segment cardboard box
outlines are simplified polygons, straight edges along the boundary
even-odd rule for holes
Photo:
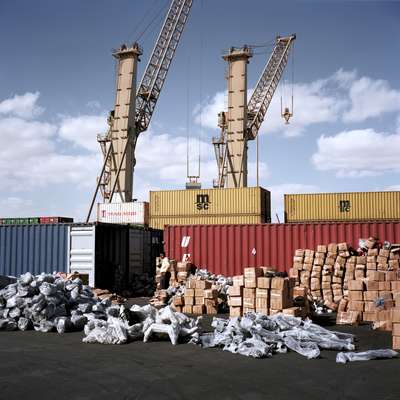
[[[371,248],[369,249],[368,250],[368,256],[377,256],[379,254],[379,250],[376,248]]]
[[[218,297],[218,290],[214,289],[205,289],[203,292],[203,297],[209,299],[214,299]]]
[[[358,311],[360,312],[364,311],[364,301],[349,301],[348,304],[347,309],[350,311]]]
[[[287,278],[279,277],[273,277],[271,281],[271,289],[278,290],[283,290],[289,287],[289,282]]]
[[[254,279],[258,277],[263,276],[263,272],[262,268],[258,267],[247,267],[245,268],[244,269],[244,276],[245,280],[247,278]]]
[[[377,312],[375,311],[364,311],[362,315],[362,317],[363,321],[370,322],[376,321],[377,319]]]
[[[173,298],[173,302],[174,306],[183,306],[184,304],[184,298],[181,296],[174,296]]]
[[[364,304],[364,311],[369,312],[374,312],[378,310],[378,308],[376,306],[374,301],[365,301]]]
[[[228,303],[230,307],[240,307],[244,304],[243,303],[242,297],[231,297],[228,299]]]
[[[392,330],[392,335],[395,336],[400,336],[400,323],[393,323]]]
[[[284,308],[282,311],[283,314],[290,315],[296,317],[301,317],[302,315],[302,313],[300,307],[287,307],[289,308]]]
[[[328,245],[328,249],[327,247],[328,252],[336,254],[338,250],[338,247],[336,243],[331,243],[329,244]]]
[[[250,297],[255,297],[256,293],[256,289],[254,288],[244,288],[243,291],[243,297],[252,298]]]
[[[230,307],[230,317],[240,317],[242,314],[242,307]]]
[[[374,281],[367,279],[365,282],[367,290],[368,291],[372,291],[379,290],[379,283],[378,281]]]
[[[193,314],[204,314],[206,310],[206,308],[204,304],[200,305],[194,305],[193,308]]]
[[[191,289],[186,287],[185,290],[185,296],[190,297],[194,297],[195,295],[195,289]]]
[[[361,320],[362,315],[361,312],[357,311],[349,311],[345,312],[338,312],[337,315],[336,324],[341,325],[358,325]]]
[[[184,296],[184,304],[189,306],[193,306],[195,303],[195,298],[191,296]]]
[[[256,295],[255,293],[256,298],[264,298],[268,299],[270,294],[270,293],[269,289],[260,288],[256,288]]]
[[[375,281],[384,281],[385,279],[385,273],[382,271],[367,270],[367,276],[368,280]]]
[[[362,301],[363,299],[363,291],[359,290],[349,290],[348,295],[349,301]]]
[[[206,297],[204,300],[204,304],[206,307],[211,306],[217,306],[218,304],[218,299],[206,299]]]
[[[245,277],[244,281],[245,285],[244,284],[245,288],[256,288],[257,286],[257,278],[249,278]]]
[[[397,272],[395,271],[387,271],[385,275],[386,282],[387,281],[396,281],[398,279]]]
[[[195,297],[195,305],[204,305],[204,297]]]
[[[195,289],[196,287],[196,281],[198,280],[192,279],[191,279],[186,282],[186,289]]]
[[[361,264],[366,265],[367,263],[367,256],[357,256],[356,260],[356,264]]]
[[[195,292],[195,297],[204,297],[204,289],[197,289],[196,287]]]
[[[267,298],[256,298],[256,310],[259,309],[268,309],[269,307],[269,299]]]
[[[305,251],[302,249],[296,249],[295,252],[295,256],[298,257],[304,257],[304,255]]]
[[[301,287],[296,286],[293,290],[293,298],[300,297],[306,297],[307,295],[307,288],[303,287]]]
[[[377,310],[377,321],[389,321],[393,322],[392,315],[392,310]]]
[[[192,314],[193,314],[193,309],[192,305],[189,305],[185,304],[185,306],[183,308],[183,313]]]
[[[377,270],[377,264],[375,263],[367,263],[367,270]]]
[[[362,291],[364,288],[364,282],[360,280],[349,280],[348,283],[348,289],[353,291]]]
[[[400,293],[400,281],[392,281],[391,284],[391,290],[394,291],[399,291]]]
[[[269,309],[267,308],[257,308],[256,306],[256,312],[261,314],[268,315],[269,315]]]
[[[228,289],[228,295],[231,296],[242,296],[243,294],[243,287],[241,286],[230,286]]]
[[[392,348],[396,350],[400,350],[400,336],[392,336]]]
[[[391,314],[392,322],[396,323],[400,323],[400,308],[396,308],[398,307],[395,308],[391,310],[392,316]]]
[[[255,297],[243,297],[243,307],[246,308],[255,308],[256,302]]]
[[[325,245],[318,245],[317,248],[317,252],[322,253],[326,253],[327,251],[327,246]]]
[[[218,307],[216,306],[206,306],[206,313],[211,315],[215,315],[218,314]]]
[[[271,286],[271,278],[267,277],[258,277],[257,280],[257,287],[260,288],[269,289]]]
[[[379,291],[390,291],[391,289],[391,282],[387,281],[379,281]]]
[[[211,289],[212,283],[212,282],[205,280],[197,280],[196,283],[196,289]]]
[[[233,276],[233,286],[244,286],[244,276],[242,275],[238,275],[240,276]]]
[[[289,298],[289,294],[287,291],[271,290],[270,297],[270,307],[275,310],[291,307],[292,305],[292,299]]]
[[[397,259],[395,260],[389,260],[388,264],[389,268],[389,269],[398,270],[399,268],[399,260]]]
[[[372,302],[376,300],[379,296],[379,292],[376,290],[371,290],[369,291],[364,291],[363,294],[363,300],[366,301],[372,301]]]

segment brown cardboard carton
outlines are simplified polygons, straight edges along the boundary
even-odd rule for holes
[[[205,297],[204,301],[204,305],[207,307],[210,306],[214,306],[218,305],[218,299],[206,299]]]
[[[206,310],[205,305],[203,304],[201,305],[194,305],[193,308],[193,314],[204,314]]]
[[[367,279],[365,282],[367,290],[368,291],[372,291],[379,290],[379,283],[378,281],[374,281]]]
[[[298,257],[304,257],[304,255],[305,251],[302,249],[299,249],[295,250],[295,256]]]
[[[398,270],[399,268],[399,260],[397,259],[395,260],[389,260],[388,264],[389,268],[390,269],[394,270]]]
[[[256,310],[259,309],[268,309],[269,307],[269,303],[268,298],[256,298]]]
[[[378,308],[376,306],[374,301],[365,301],[364,304],[364,311],[369,312],[373,312],[378,311]]]
[[[271,285],[271,278],[267,277],[258,277],[257,280],[257,287],[260,288],[269,289]]]
[[[245,297],[243,297],[243,307],[246,308],[255,308],[256,302],[255,297],[249,297],[251,298]]]
[[[268,299],[269,297],[270,292],[269,289],[259,288],[257,288],[256,291],[256,298],[261,298]]]
[[[283,314],[290,315],[296,317],[301,317],[302,315],[302,313],[300,307],[287,307],[289,308],[284,308],[282,311]]]
[[[389,321],[393,322],[392,314],[392,310],[377,310],[377,321]]]
[[[362,301],[363,299],[363,291],[359,290],[349,290],[349,291],[348,295],[349,301]],[[364,311],[362,310],[361,310],[359,311]]]
[[[377,264],[375,263],[367,263],[367,270],[377,270]]]
[[[238,275],[240,276],[233,276],[233,286],[244,286],[244,276],[242,275]]]
[[[367,256],[357,256],[356,261],[357,264],[362,264],[366,265],[367,263]]]
[[[358,291],[362,291],[364,288],[364,282],[361,280],[351,280],[349,281],[348,282],[348,289],[351,290]]]
[[[377,312],[375,311],[364,311],[362,315],[362,317],[363,321],[370,322],[376,321],[377,319]]]
[[[184,299],[184,304],[190,306],[188,305],[193,306],[195,303],[195,298],[191,296],[185,296]]]
[[[241,307],[243,304],[242,297],[230,297],[228,300],[229,306],[232,307]]]
[[[183,306],[184,304],[184,298],[181,296],[174,296],[173,301],[174,306]]]
[[[363,279],[365,276],[365,271],[363,270],[355,270],[354,273],[354,277],[356,280],[359,279]]]
[[[315,250],[307,249],[305,251],[305,257],[314,257],[315,252],[313,251]]]
[[[190,297],[194,297],[195,295],[195,289],[190,289],[186,287],[185,292],[185,296]]]
[[[400,308],[395,308],[391,310],[392,314],[392,322],[396,323],[400,323]]]
[[[325,300],[324,303],[325,306],[330,309],[334,311],[336,311],[338,308],[338,304],[335,303],[335,302],[327,300]]]
[[[214,289],[205,289],[203,294],[204,298],[210,299],[214,299],[218,297],[218,290]]]
[[[327,246],[325,245],[318,245],[317,247],[317,251],[320,253],[326,253],[327,251]]]
[[[348,311],[346,312],[338,312],[337,315],[336,323],[339,325],[358,325],[361,320],[361,312],[357,311]]]
[[[391,282],[387,281],[379,281],[379,291],[390,291],[391,289]]]
[[[250,298],[255,297],[256,293],[256,289],[254,288],[244,288],[243,291],[243,297],[245,297]]]
[[[257,286],[257,278],[249,278],[245,277],[244,281],[245,285],[243,285],[247,288],[256,288]]]
[[[385,279],[385,273],[381,271],[367,270],[367,276],[368,280],[375,281],[384,281]]]
[[[242,307],[232,307],[231,305],[230,310],[230,317],[240,317],[242,314]]]
[[[400,336],[392,336],[392,348],[396,350],[400,350]]]
[[[396,271],[387,271],[386,274],[386,281],[396,281],[398,277]]]
[[[395,336],[400,336],[400,323],[393,323],[392,330],[392,335]]]
[[[195,297],[204,297],[204,289],[197,289],[196,287],[195,292]]]
[[[265,308],[257,308],[256,306],[256,312],[261,314],[268,315],[269,315],[269,309],[267,308],[263,309]]]
[[[364,311],[364,301],[350,301],[349,300],[347,309],[350,311],[357,311],[361,312]]]
[[[287,308],[292,306],[292,300],[289,296],[289,295],[288,291],[282,291],[274,289],[270,291],[270,307],[275,310],[280,309]]]
[[[328,245],[328,249],[327,247],[328,252],[336,254],[338,250],[338,247],[336,243],[331,243],[329,244]]]
[[[382,257],[388,258],[390,254],[390,250],[382,248],[379,251],[379,256],[383,256]]]
[[[192,314],[193,314],[193,306],[191,305],[185,305],[183,308],[183,313]]]
[[[295,286],[293,290],[293,298],[299,297],[306,297],[307,293],[307,288]]]
[[[400,281],[392,281],[391,284],[391,290],[394,291],[399,291],[400,293]]]
[[[271,281],[271,289],[278,290],[282,290],[288,288],[289,284],[288,279],[281,277],[273,277]]]
[[[364,291],[363,294],[363,300],[366,301],[375,301],[379,296],[379,294],[377,290],[372,290],[370,291]]]
[[[379,250],[376,248],[371,248],[369,249],[368,250],[368,256],[377,256],[379,254]]]
[[[210,315],[213,315],[218,314],[218,307],[214,306],[206,306],[206,313]]]
[[[195,297],[195,305],[204,305],[204,297]]]
[[[196,280],[192,279],[191,279],[186,282],[186,290],[189,289],[195,289],[196,287]]]
[[[304,263],[303,266],[303,270],[308,271],[310,271],[311,273],[313,266],[313,264],[311,263]]]
[[[247,278],[254,279],[258,277],[263,276],[263,270],[259,267],[248,267],[244,268],[244,275],[245,279]]]
[[[196,289],[211,289],[212,283],[212,282],[204,280],[197,280],[196,283]]]
[[[228,289],[228,295],[231,296],[242,296],[243,294],[243,287],[241,286],[230,286]]]

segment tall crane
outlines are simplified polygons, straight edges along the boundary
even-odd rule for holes
[[[105,135],[98,135],[98,141],[102,150],[104,161],[91,204],[87,219],[89,220],[93,206],[100,188],[104,202],[132,202],[133,192],[133,175],[136,162],[135,151],[138,136],[148,128],[169,69],[192,6],[192,0],[173,0],[171,4],[158,37],[138,88],[136,89],[137,66],[142,50],[136,42],[131,46],[123,45],[112,54],[117,60],[117,80],[115,105],[108,118],[109,129]]]
[[[288,61],[289,52],[297,35],[293,35],[285,37],[277,37],[273,51],[261,75],[248,103],[247,102],[247,67],[248,61],[253,55],[251,47],[245,46],[241,48],[231,48],[223,57],[228,63],[228,72],[227,76],[228,86],[228,111],[221,111],[218,116],[218,125],[221,130],[220,138],[213,138],[213,142],[218,169],[218,179],[214,181],[214,188],[228,188],[247,187],[247,153],[248,141],[256,138],[259,130]],[[285,110],[285,119],[289,117],[289,111]]]

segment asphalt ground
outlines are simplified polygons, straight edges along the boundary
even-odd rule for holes
[[[337,351],[322,351],[320,359],[309,360],[293,352],[285,354],[276,354],[271,358],[259,360],[229,353],[218,349],[205,349],[189,344],[172,345],[166,341],[144,343],[136,342],[123,345],[82,344],[83,332],[60,335],[56,333],[22,332],[1,332],[0,334],[0,399],[192,399],[241,399],[245,400],[266,399],[353,399],[400,399],[400,359],[355,362],[344,365],[335,363]],[[358,337],[357,350],[391,348],[391,333],[372,331],[368,325],[357,327],[329,326],[330,329],[353,333]],[[207,317],[203,320],[205,329],[209,328],[211,318]]]

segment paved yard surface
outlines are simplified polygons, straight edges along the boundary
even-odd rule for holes
[[[245,400],[262,399],[314,399],[319,400],[338,399],[396,399],[400,399],[400,359],[361,362],[339,365],[335,363],[336,351],[323,351],[321,359],[309,360],[295,353],[277,354],[269,359],[256,360],[215,349],[204,349],[188,344],[173,346],[167,342],[154,342],[148,343],[136,342],[120,346],[92,345],[81,343],[83,333],[70,333],[63,335],[52,333],[27,332],[0,332],[0,399],[106,399],[110,400],[117,399],[241,399]],[[359,350],[389,348],[391,344],[390,334],[383,332],[372,332],[368,326],[355,327],[331,327],[335,329],[357,334]],[[204,325],[209,327],[209,319],[205,318]]]

